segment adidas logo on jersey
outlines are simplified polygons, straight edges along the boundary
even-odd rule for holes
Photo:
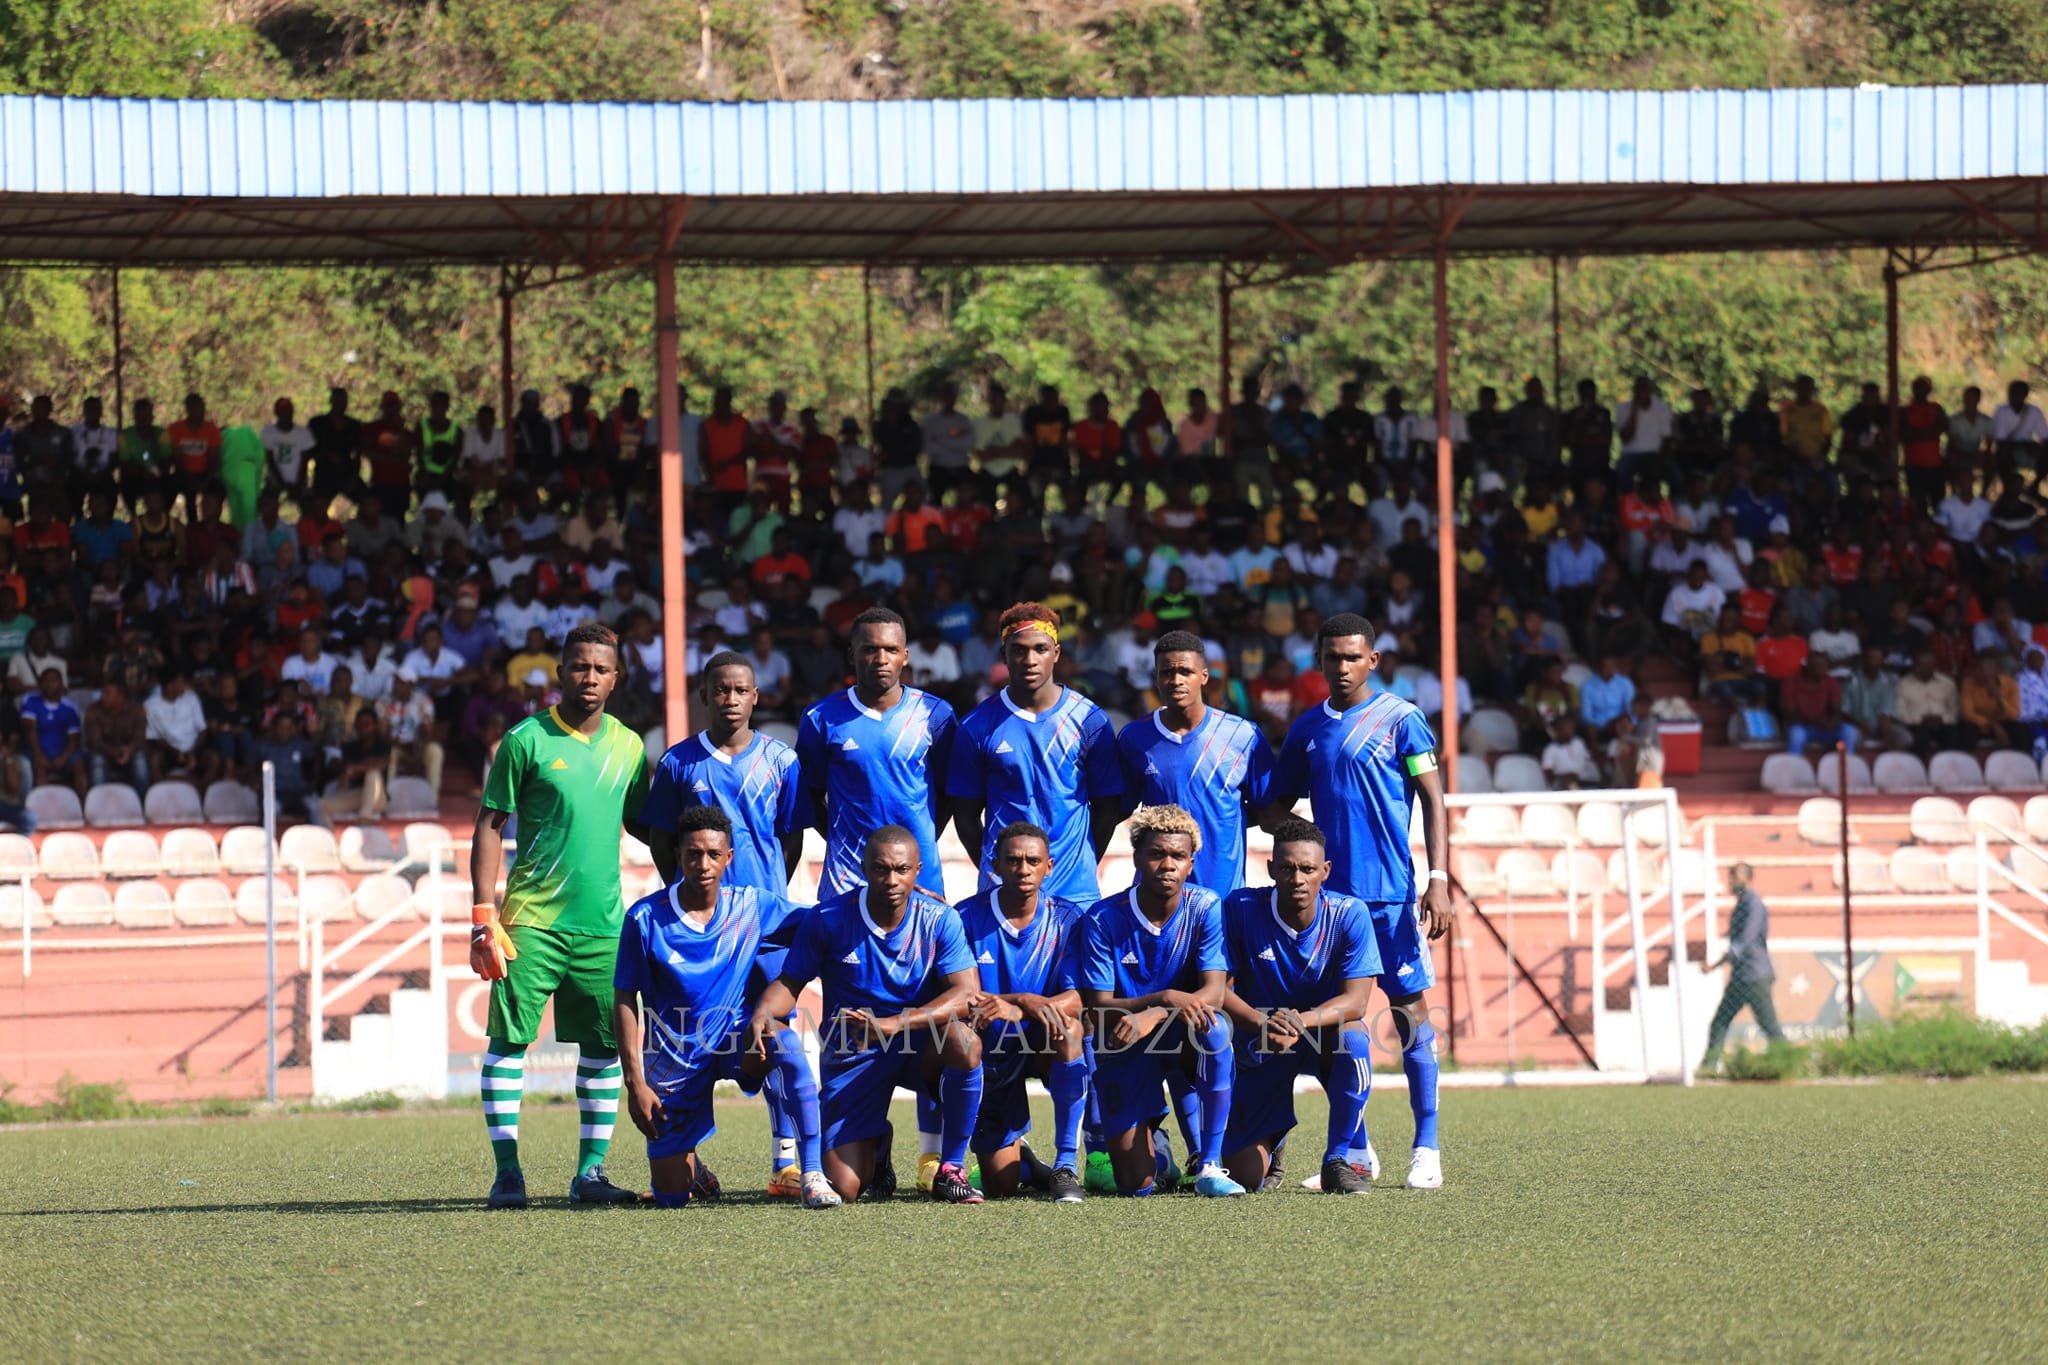
[[[1152,776],[1160,775],[1160,771],[1153,760],[1148,758],[1144,769],[1145,775]]]
[[[857,950],[851,950],[840,960],[844,963],[852,965],[859,965],[859,959],[857,954]]]
[[[1260,960],[1269,961],[1277,961],[1276,955],[1272,946],[1268,945],[1257,955]]]
[[[668,963],[672,965],[684,965],[684,960],[680,954],[671,949],[667,956]]]
[[[1313,752],[1317,747],[1317,741],[1311,738],[1306,745],[1306,751]]]
[[[855,739],[849,736],[842,742],[840,746],[843,752],[847,752],[858,751],[860,747]]]
[[[710,789],[707,783],[700,778],[694,781],[692,785],[692,791],[699,793],[708,792]]]
[[[1006,740],[1000,742],[994,751],[997,754],[1007,754],[1015,752],[1012,747]]]
[[[994,965],[994,959],[989,950],[983,949],[975,961],[980,964]]]
[[[1133,953],[1128,951],[1121,958],[1122,965],[1141,965],[1139,958]]]
[[[566,770],[569,766],[564,759],[557,757],[550,766],[551,770]]]

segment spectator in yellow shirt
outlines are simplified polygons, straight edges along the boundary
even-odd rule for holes
[[[1799,375],[1794,380],[1794,398],[1780,406],[1779,418],[1781,437],[1786,448],[1810,467],[1817,468],[1825,464],[1835,427],[1833,416],[1827,407],[1815,399],[1815,381],[1808,375]]]

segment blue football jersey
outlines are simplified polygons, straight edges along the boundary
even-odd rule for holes
[[[1103,710],[1077,692],[1067,688],[1053,707],[1040,715],[1018,709],[1004,690],[980,703],[960,724],[953,747],[946,786],[948,796],[984,802],[984,836],[980,859],[982,888],[995,884],[992,866],[997,833],[1007,824],[1026,820],[1049,832],[1055,867],[1043,891],[1080,904],[1093,903],[1100,895],[1096,857],[1090,838],[1090,801],[1122,795],[1123,779],[1112,727]]]
[[[1325,701],[1295,719],[1283,744],[1274,785],[1276,796],[1310,799],[1314,820],[1326,834],[1332,869],[1327,888],[1373,903],[1413,903],[1416,897],[1414,866],[1409,844],[1410,810],[1414,795],[1414,772],[1434,768],[1436,741],[1420,709],[1390,693],[1376,693],[1341,713]]]
[[[672,886],[637,901],[625,911],[615,968],[614,989],[622,995],[637,993],[641,999],[644,1061],[648,1082],[659,1091],[678,1087],[720,1055],[739,1046],[733,1032],[745,1025],[751,996],[750,979],[766,945],[796,920],[799,911],[782,897],[750,886],[722,886],[711,920],[701,927],[688,921]]]
[[[886,935],[875,927],[864,906],[865,886],[822,902],[801,922],[783,965],[782,976],[799,983],[817,978],[821,983],[824,1028],[845,1009],[866,1009],[881,1017],[896,1014],[930,1000],[943,991],[947,975],[975,967],[957,913],[944,902],[921,891],[913,893],[902,921]]]
[[[1136,886],[1096,903],[1085,917],[1078,980],[1080,988],[1107,991],[1116,998],[1129,999],[1170,989],[1189,991],[1199,988],[1202,971],[1228,971],[1222,932],[1221,899],[1211,891],[1191,884],[1184,886],[1178,907],[1163,925],[1153,926],[1137,904]]]
[[[905,687],[899,704],[884,713],[863,706],[852,688],[825,698],[806,710],[801,720],[796,751],[806,791],[826,796],[825,860],[819,895],[829,897],[866,882],[861,864],[865,840],[874,830],[893,824],[904,826],[917,838],[923,865],[920,881],[933,889],[944,889],[936,840],[936,806],[950,758],[956,722],[951,705],[918,689]]]
[[[1192,881],[1223,896],[1243,885],[1245,868],[1246,806],[1259,807],[1268,802],[1275,755],[1258,726],[1247,719],[1209,707],[1200,725],[1184,736],[1166,728],[1158,711],[1127,724],[1118,736],[1126,811],[1142,805],[1177,804],[1194,816],[1202,832],[1202,845],[1196,856]]]
[[[995,900],[997,892],[992,887],[966,899],[957,908],[969,949],[973,953],[983,990],[995,994],[1025,993],[1052,996],[1076,989],[1076,958],[1081,909],[1056,897],[1041,896],[1033,921],[1020,932],[1014,931]],[[1005,1024],[997,1029],[1021,1029],[1023,1024]]]
[[[796,768],[796,754],[788,745],[757,731],[748,747],[736,756],[721,752],[706,731],[697,733],[669,748],[657,765],[640,817],[650,828],[673,832],[684,807],[717,804],[733,822],[734,856],[723,882],[756,887],[780,895],[788,888],[781,842],[782,835],[808,828],[811,822]]]
[[[1240,889],[1225,899],[1223,910],[1225,945],[1237,995],[1255,1008],[1312,1009],[1342,993],[1346,980],[1378,977],[1384,970],[1369,912],[1361,901],[1326,889],[1319,896],[1314,922],[1300,933],[1283,922],[1276,908],[1276,893],[1273,887]]]

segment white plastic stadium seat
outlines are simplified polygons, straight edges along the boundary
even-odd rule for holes
[[[714,611],[728,604],[730,600],[729,595],[723,588],[705,588],[696,593],[695,608],[704,611]]]
[[[280,837],[277,862],[283,867],[308,873],[330,873],[339,871],[341,866],[335,835],[331,830],[316,825],[298,825],[287,828]]]
[[[2023,809],[2024,830],[2029,838],[2041,842],[2048,842],[2048,795],[2037,795],[2030,798]]]
[[[192,825],[204,822],[205,816],[200,792],[189,782],[168,780],[151,785],[144,798],[144,811],[148,823],[155,825]]]
[[[1648,807],[1625,812],[1622,817],[1625,828],[1632,831],[1634,839],[1638,844],[1651,847],[1662,847],[1666,841],[1667,833],[1664,810],[1658,807]]]
[[[1929,767],[1929,779],[1935,791],[1943,793],[1979,792],[1988,789],[1984,771],[1973,754],[1953,750],[1937,752],[1933,757]]]
[[[2043,784],[2042,775],[2030,754],[2011,750],[1999,750],[1988,755],[1985,762],[1986,785],[1993,791],[2025,794],[2039,791]]]
[[[1995,842],[2009,842],[2020,835],[2023,830],[2023,818],[2018,804],[2009,797],[1996,795],[1984,795],[1973,798],[1966,809],[1966,816],[1973,836],[1980,831]]]
[[[1766,792],[1782,795],[1802,795],[1818,793],[1821,789],[1812,764],[1803,755],[1787,753],[1774,753],[1765,758],[1761,773],[1761,785]]]
[[[395,910],[400,910],[399,919],[415,919],[423,917],[414,902],[414,887],[405,878],[389,873],[378,873],[364,878],[356,887],[353,898],[357,917],[365,921],[380,919]],[[422,895],[428,882],[421,881]]]
[[[2030,895],[2048,895],[2048,856],[2031,848],[2015,847],[2011,852],[2010,865],[2012,874],[2022,882]]]
[[[397,850],[389,834],[380,827],[373,825],[353,824],[342,830],[339,839],[339,858],[344,869],[354,872],[378,871],[389,867],[398,860]]]
[[[760,732],[794,749],[799,738],[798,726],[785,721],[769,721],[758,725]],[[1107,714],[1114,727],[1129,724],[1130,717],[1124,717],[1114,710],[1109,710]]]
[[[1591,847],[1619,847],[1623,839],[1619,806],[1608,802],[1590,802],[1579,806],[1577,817],[1580,841]]]
[[[1493,776],[1496,793],[1533,793],[1547,791],[1548,784],[1538,760],[1526,754],[1504,754],[1496,761]]]
[[[1704,896],[1714,875],[1703,849],[1681,847],[1670,851],[1666,868],[1675,867],[1681,896]]]
[[[417,819],[431,819],[439,814],[439,794],[421,777],[403,776],[392,780],[389,786],[388,816],[394,820]]]
[[[320,875],[306,878],[299,910],[308,922],[318,921],[329,923],[349,920],[353,912],[353,897],[348,883],[342,877],[331,875]]]
[[[96,828],[117,828],[142,826],[146,820],[140,796],[132,786],[120,783],[106,783],[92,788],[87,792],[83,809],[86,823]]]
[[[1551,859],[1551,876],[1560,895],[1572,890],[1583,897],[1603,888],[1606,878],[1604,860],[1596,853],[1583,847],[1559,852]]]
[[[236,915],[244,924],[261,927],[266,922],[265,879],[259,875],[243,881],[236,890]],[[292,923],[296,919],[298,902],[292,878],[281,873],[275,878],[277,923],[281,926]],[[309,897],[314,882],[331,881],[342,887],[344,902],[346,897],[346,885],[337,878],[308,878]]]
[[[110,878],[155,877],[161,870],[161,851],[154,836],[140,829],[122,829],[109,835],[101,847],[101,864],[104,875]]]
[[[230,873],[247,875],[260,874],[264,871],[270,844],[262,826],[243,825],[229,829],[222,838],[220,849],[220,861],[224,870]]]
[[[1851,754],[1848,759],[1848,781],[1850,794],[1868,794],[1876,790],[1869,765],[1862,755]],[[1840,776],[1839,771],[1840,755],[1831,752],[1821,755],[1816,766],[1817,778],[1821,792],[1832,795],[1840,792]]]
[[[1585,682],[1595,676],[1595,670],[1584,661],[1576,661],[1567,665],[1563,671],[1562,680],[1574,689],[1581,688]]]
[[[404,858],[423,870],[431,867],[437,855],[444,870],[453,870],[456,865],[452,837],[443,825],[427,822],[415,822],[405,826],[402,832],[402,853]]]
[[[31,888],[25,891],[18,883],[0,885],[0,930],[17,931],[22,927],[25,906],[31,929],[45,929],[54,922],[40,895]]]
[[[262,817],[261,798],[257,791],[241,783],[229,780],[213,782],[206,790],[203,805],[205,822],[212,824],[234,824],[260,821]]]
[[[657,761],[666,751],[667,746],[665,725],[656,725],[648,730],[643,738],[646,755],[650,763]]]
[[[1519,730],[1512,716],[1505,711],[1491,706],[1475,709],[1463,722],[1460,732],[1465,736],[1464,747],[1473,752],[1484,754],[1511,752],[1519,745]]]
[[[1909,845],[1896,848],[1891,857],[1889,870],[1892,883],[1898,891],[1911,894],[1942,894],[1951,890],[1946,858],[1931,848]]]
[[[210,831],[194,828],[170,829],[164,836],[161,849],[161,858],[167,874],[175,877],[214,875],[220,871],[219,849]]]
[[[1656,894],[1663,884],[1661,859],[1654,850],[1640,847],[1636,850],[1635,866],[1639,894],[1646,897]],[[1618,892],[1626,892],[1628,863],[1625,849],[1616,849],[1608,858],[1606,864],[1606,878],[1609,889]]]
[[[233,923],[235,916],[235,898],[224,883],[212,878],[197,878],[179,883],[174,894],[173,909],[175,920],[182,927],[194,928],[227,926]]]
[[[647,844],[630,834],[624,834],[621,840],[621,863],[622,867],[645,868],[654,866],[651,850]]]
[[[1802,802],[1797,817],[1797,827],[1801,839],[1808,843],[1829,846],[1839,845],[1841,836],[1841,803],[1837,798],[1823,796],[1808,799]]]
[[[1467,893],[1476,898],[1490,897],[1501,893],[1501,884],[1495,870],[1485,856],[1471,849],[1459,848],[1452,851],[1452,872]]]
[[[1947,845],[1967,842],[1973,837],[1963,807],[1951,798],[1941,796],[1921,797],[1913,803],[1909,815],[1909,825],[1912,836],[1918,843]]]
[[[114,912],[116,923],[126,929],[155,929],[173,927],[175,921],[172,896],[165,887],[153,880],[123,883],[115,895]]]
[[[96,878],[100,873],[98,848],[88,836],[71,832],[60,832],[46,836],[41,847],[39,859],[42,875],[56,879]]]
[[[1466,754],[1461,756],[1458,766],[1459,790],[1465,794],[1490,794],[1494,792],[1491,769],[1484,758],[1476,754]]]
[[[1975,845],[1960,845],[1949,849],[1945,861],[1950,888],[1960,891],[1975,892],[1978,874]],[[1995,881],[1992,890],[1996,890]]]
[[[817,585],[810,590],[809,605],[815,610],[820,612],[840,600],[841,594],[837,588],[827,585]]]
[[[1518,845],[1523,841],[1516,812],[1510,806],[1471,806],[1464,810],[1458,831],[1464,841],[1484,845]]]
[[[1577,831],[1575,818],[1568,807],[1538,804],[1525,807],[1521,814],[1521,827],[1523,838],[1532,845],[1562,846],[1576,841]]]
[[[37,865],[37,853],[33,841],[27,836],[11,832],[0,834],[0,879],[17,879],[24,873],[33,873]]]
[[[113,898],[103,885],[95,883],[70,883],[58,888],[50,904],[51,917],[58,926],[68,928],[103,927],[114,923]]]
[[[1519,898],[1553,897],[1559,892],[1550,865],[1537,853],[1524,849],[1513,849],[1503,853],[1496,863],[1495,870],[1507,896]]]
[[[1860,846],[1851,846],[1850,851],[1851,890],[1876,893],[1889,891],[1892,887],[1889,861],[1885,854],[1874,849]],[[1831,862],[1832,883],[1837,887],[1842,886],[1842,863],[1838,854]]]
[[[28,812],[34,819],[38,830],[78,829],[85,826],[84,812],[76,792],[69,787],[46,785],[33,788],[28,794],[25,804]]]
[[[1897,751],[1878,754],[1873,772],[1877,790],[1889,794],[1917,794],[1932,790],[1926,769],[1917,756],[1908,752]]]

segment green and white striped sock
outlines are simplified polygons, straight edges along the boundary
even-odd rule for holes
[[[480,1086],[483,1107],[494,1157],[499,1172],[518,1169],[518,1130],[524,1078],[525,1046],[490,1039],[483,1061]]]
[[[622,1068],[615,1053],[586,1050],[579,1057],[575,1086],[580,1118],[577,1176],[584,1176],[604,1161],[611,1140],[622,1083]]]

